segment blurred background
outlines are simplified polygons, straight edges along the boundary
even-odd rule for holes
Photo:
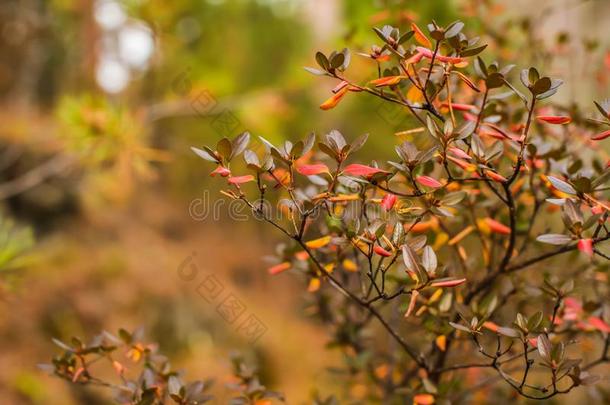
[[[341,395],[344,388],[325,368],[337,363],[341,355],[326,349],[327,335],[308,315],[304,281],[285,276],[268,277],[264,255],[273,253],[279,235],[261,224],[244,218],[246,210],[222,202],[216,184],[207,175],[213,168],[190,152],[189,146],[213,145],[221,138],[247,130],[275,142],[338,129],[349,139],[370,132],[369,145],[362,157],[390,156],[397,132],[414,125],[403,113],[368,97],[351,97],[329,113],[317,108],[330,93],[332,82],[309,75],[302,67],[315,65],[313,53],[349,47],[352,52],[366,52],[377,40],[370,27],[391,24],[406,29],[413,20],[423,26],[432,19],[442,25],[461,18],[468,32],[485,32],[483,42],[491,43],[487,55],[523,67],[535,64],[545,73],[568,82],[557,96],[562,104],[580,103],[585,111],[593,112],[591,100],[607,98],[610,57],[607,30],[610,2],[599,0],[461,0],[2,0],[0,7],[0,363],[0,402],[7,404],[111,404],[104,391],[77,388],[39,372],[35,366],[57,352],[50,338],[89,337],[99,331],[144,326],[149,339],[160,343],[161,350],[191,377],[216,377],[220,384],[229,372],[228,352],[239,349],[256,360],[271,387],[283,390],[291,403],[304,403],[316,391]],[[240,303],[244,319],[253,315],[263,328],[256,341],[242,332],[239,322],[226,319],[217,308],[229,299]],[[350,75],[365,81],[375,69],[370,60],[354,55]],[[220,296],[210,298],[199,286],[210,277],[223,286]],[[195,276],[190,281],[179,275],[186,265]]]

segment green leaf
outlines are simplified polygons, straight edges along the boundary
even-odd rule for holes
[[[505,82],[502,74],[497,72],[496,72],[489,74],[486,80],[487,87],[490,89],[498,88],[503,86]]]
[[[309,67],[304,67],[305,70],[312,74],[320,76],[328,74],[326,72],[321,70]]]
[[[550,90],[551,88],[551,79],[547,77],[544,77],[535,82],[534,86],[532,88],[532,92],[537,95],[542,94]]]
[[[345,55],[342,53],[336,53],[332,58],[330,62],[330,64],[331,68],[336,69],[342,66],[345,60]]]
[[[463,325],[452,322],[449,322],[450,325],[454,328],[458,330],[463,331],[469,333],[471,333],[471,330],[467,327]]]
[[[551,358],[552,346],[548,338],[545,334],[542,334],[538,336],[537,341],[537,348],[540,355],[542,359],[548,362],[550,362]]]
[[[533,315],[529,319],[527,323],[527,329],[530,331],[535,331],[540,325],[543,319],[543,311],[539,311]]]
[[[513,338],[517,338],[521,337],[521,336],[520,332],[515,329],[507,327],[498,327],[497,332],[502,335]]]
[[[468,57],[477,55],[487,48],[488,44],[486,44],[481,46],[464,50],[460,53],[460,56],[464,57]]]
[[[536,68],[532,67],[530,67],[530,69],[528,71],[528,78],[530,85],[534,84],[538,81],[540,77],[539,73]]]
[[[609,118],[609,115],[607,110],[600,104],[596,101],[594,101],[594,103],[598,110],[605,118]]]
[[[387,43],[388,41],[388,40],[384,32],[378,28],[374,27],[373,26],[373,30],[377,35],[380,39]]]
[[[540,242],[555,245],[564,245],[571,242],[572,241],[571,237],[566,235],[560,234],[544,234],[537,237],[536,240]]]
[[[486,78],[488,74],[486,66],[483,60],[478,56],[477,57],[474,63],[474,67],[477,74],[483,78]]]
[[[191,147],[191,150],[200,157],[208,161],[218,163],[218,160],[212,155],[208,152],[204,150],[196,148],[197,147]]]
[[[414,35],[414,31],[409,31],[401,36],[398,41],[398,44],[402,44],[408,40]]]
[[[564,181],[552,176],[548,176],[548,179],[552,184],[555,188],[565,193],[575,195],[577,194],[577,191],[571,185]]]
[[[235,157],[240,155],[247,147],[249,143],[250,139],[250,133],[246,131],[239,135],[234,139],[232,140],[231,145],[232,151],[229,160],[233,159]]]
[[[449,26],[445,32],[444,37],[447,38],[453,37],[457,35],[461,32],[464,27],[464,23],[460,21],[456,21]]]
[[[315,55],[316,61],[321,68],[326,71],[330,69],[330,64],[327,58],[323,53],[318,51]]]
[[[437,257],[434,251],[430,246],[425,246],[422,256],[422,264],[428,274],[433,274],[438,266]]]
[[[217,150],[220,155],[224,159],[228,161],[230,159],[232,151],[232,145],[228,138],[222,138],[217,144]]]

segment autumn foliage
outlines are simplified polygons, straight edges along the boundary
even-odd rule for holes
[[[339,131],[276,145],[259,136],[255,143],[247,132],[214,145],[194,147],[193,152],[210,163],[210,174],[224,184],[223,196],[246,203],[257,220],[265,221],[284,238],[267,272],[274,277],[296,276],[308,292],[310,309],[328,329],[332,346],[345,356],[345,385],[366,387],[366,403],[453,403],[478,391],[500,390],[504,399],[517,395],[533,399],[545,399],[570,393],[598,381],[595,370],[609,359],[608,255],[604,251],[608,238],[608,161],[598,144],[610,136],[610,106],[601,102],[589,109],[589,119],[569,108],[556,105],[550,100],[561,87],[562,80],[546,76],[533,67],[520,70],[488,60],[485,46],[458,21],[443,28],[432,22],[425,30],[414,24],[404,33],[392,26],[374,29],[380,43],[359,57],[369,57],[375,77],[363,83],[352,80],[348,73],[352,56],[348,49],[314,55],[318,66],[307,71],[337,80],[321,110],[337,109],[351,97],[368,95],[398,106],[413,118],[393,153],[368,162],[359,158],[359,151],[379,135],[343,136]],[[277,202],[275,213],[266,202]]]

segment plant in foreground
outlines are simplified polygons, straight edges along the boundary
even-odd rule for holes
[[[520,71],[518,86],[511,78],[512,65],[502,67],[479,56],[487,47],[462,32],[464,24],[458,21],[448,26],[428,25],[429,36],[415,25],[404,34],[389,25],[375,31],[381,42],[369,56],[377,67],[377,77],[362,85],[346,75],[351,59],[349,50],[316,55],[317,68],[306,68],[310,72],[337,80],[332,96],[319,106],[326,111],[336,107],[349,93],[365,93],[403,107],[417,125],[397,134],[407,139],[396,147],[396,157],[386,163],[354,161],[355,152],[364,146],[367,135],[348,141],[336,130],[319,140],[312,134],[302,140],[277,146],[260,137],[261,147],[248,149],[250,134],[220,140],[215,147],[192,148],[198,156],[213,163],[229,185],[222,193],[249,206],[258,219],[268,222],[287,238],[269,272],[276,275],[290,270],[301,275],[313,295],[312,308],[333,331],[333,345],[343,350],[351,383],[365,384],[367,400],[398,401],[410,398],[417,403],[431,403],[440,398],[450,400],[490,386],[496,379],[472,388],[461,384],[460,371],[493,370],[516,394],[533,399],[546,399],[598,380],[587,371],[608,360],[607,281],[608,256],[600,248],[610,237],[606,223],[608,212],[607,194],[610,171],[594,143],[607,137],[604,133],[594,135],[594,124],[608,125],[608,108],[596,103],[605,120],[585,120],[567,108],[546,103],[559,89],[563,81],[542,75],[534,67]],[[602,354],[589,362],[567,355],[568,345],[601,337]],[[544,267],[561,255],[572,255],[570,269]],[[264,203],[270,195],[279,200],[280,217]],[[243,154],[248,174],[236,169],[235,158]],[[568,315],[571,303],[587,300],[577,313]],[[555,226],[555,217],[561,217],[564,226]],[[384,333],[394,342],[386,346]],[[383,333],[372,324],[376,320]]]
[[[76,384],[107,387],[112,389],[116,403],[134,405],[152,405],[173,403],[183,405],[195,405],[207,403],[215,399],[208,391],[214,380],[184,382],[182,374],[171,367],[169,360],[158,352],[157,344],[143,343],[143,333],[141,329],[131,333],[121,329],[117,337],[105,331],[95,337],[87,344],[74,337],[70,345],[55,339],[54,343],[64,351],[53,359],[52,363],[39,365],[43,370]],[[267,390],[261,383],[254,369],[248,366],[240,355],[234,354],[231,359],[233,368],[233,379],[227,386],[236,394],[229,402],[234,405],[270,405],[273,398],[283,401],[282,394]],[[104,378],[109,370],[103,370],[102,362],[113,369],[118,379],[116,383],[110,378]]]
[[[606,103],[595,103],[605,119],[586,120],[569,108],[548,104],[547,100],[557,92],[563,81],[542,75],[534,68],[521,70],[519,86],[511,76],[512,67],[487,62],[480,56],[486,47],[463,33],[464,24],[458,21],[448,26],[428,25],[428,35],[414,24],[406,34],[389,25],[375,31],[381,42],[369,56],[376,68],[376,77],[363,85],[347,77],[351,52],[316,53],[317,67],[306,70],[338,81],[331,97],[319,106],[326,111],[336,107],[349,93],[366,93],[401,107],[412,116],[416,126],[398,133],[405,141],[395,147],[396,156],[385,163],[355,161],[355,154],[367,142],[367,135],[348,141],[336,130],[319,139],[313,134],[300,141],[274,145],[261,137],[259,146],[249,149],[250,134],[221,139],[214,147],[192,148],[198,156],[217,165],[211,174],[228,183],[222,194],[250,206],[255,217],[270,224],[286,237],[269,272],[275,275],[290,271],[301,276],[311,294],[311,311],[330,328],[332,346],[341,349],[346,361],[341,373],[351,385],[361,387],[358,399],[371,402],[428,404],[443,400],[458,401],[501,380],[512,393],[531,399],[545,400],[598,380],[588,371],[609,360],[608,255],[601,249],[610,236],[606,223],[608,216],[607,185],[610,174],[606,159],[595,143],[608,137],[595,126],[609,124]],[[601,354],[588,355],[581,342],[593,342],[600,338]],[[278,200],[278,214],[269,209],[266,198]],[[66,376],[78,382],[89,374],[72,372]],[[334,403],[332,397],[315,403]],[[235,161],[243,154],[245,166]],[[482,378],[487,371],[496,377]]]

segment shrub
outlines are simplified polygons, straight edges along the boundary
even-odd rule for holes
[[[396,155],[390,162],[358,161],[355,153],[366,144],[367,135],[349,141],[337,130],[318,140],[313,134],[299,141],[276,146],[261,137],[259,153],[249,149],[250,134],[244,133],[231,140],[223,137],[214,147],[192,148],[197,155],[217,165],[211,174],[228,182],[221,194],[248,205],[256,218],[270,224],[286,238],[269,273],[293,272],[304,279],[318,316],[332,334],[332,346],[343,350],[347,384],[365,384],[367,403],[404,403],[406,398],[420,404],[464,399],[474,392],[498,385],[504,397],[517,394],[530,399],[548,399],[598,381],[589,371],[608,360],[609,339],[607,273],[608,257],[600,248],[610,237],[606,224],[609,207],[606,201],[610,171],[595,143],[609,136],[598,127],[610,125],[609,104],[595,103],[602,117],[586,120],[578,110],[548,103],[563,81],[540,74],[536,68],[522,69],[518,82],[511,77],[512,65],[502,66],[481,57],[486,47],[463,33],[464,23],[456,22],[444,28],[432,22],[426,34],[414,24],[406,34],[389,25],[375,31],[381,42],[367,54],[378,76],[362,85],[347,76],[351,52],[316,53],[317,68],[307,68],[312,74],[334,78],[338,83],[320,109],[331,110],[352,93],[366,93],[398,106],[412,116],[417,125],[398,134],[406,140],[395,147]],[[587,353],[592,342],[599,341],[600,353]],[[242,153],[246,164],[243,172],[235,162]],[[279,199],[276,211],[270,208],[267,198]]]

